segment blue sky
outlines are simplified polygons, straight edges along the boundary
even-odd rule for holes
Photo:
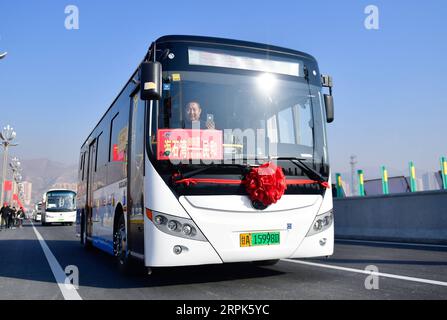
[[[321,71],[334,77],[334,90],[336,121],[328,126],[331,163],[334,171],[349,172],[349,155],[357,154],[360,167],[377,167],[377,176],[381,164],[405,170],[411,159],[420,170],[438,170],[440,156],[447,154],[445,139],[445,125],[447,117],[447,63],[444,58],[447,47],[447,25],[444,21],[447,2],[442,0],[420,1],[296,1],[130,1],[85,1],[81,0],[59,1],[16,1],[0,2],[0,51],[9,51],[9,56],[0,62],[0,125],[11,124],[18,132],[17,141],[21,144],[13,152],[24,159],[45,157],[67,163],[78,163],[78,148],[141,60],[152,40],[164,34],[189,34],[231,38],[273,44],[308,52],[318,59]],[[372,4],[379,8],[380,30],[368,30],[364,27],[365,7]],[[79,30],[66,30],[64,24],[66,16],[65,7],[72,4],[79,8]]]

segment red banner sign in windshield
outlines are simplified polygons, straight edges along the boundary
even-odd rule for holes
[[[220,130],[179,129],[159,129],[157,136],[157,160],[187,160],[191,159],[214,160],[218,160],[223,159],[223,144],[222,131]]]

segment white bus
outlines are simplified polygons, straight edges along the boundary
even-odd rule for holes
[[[63,189],[51,189],[46,192],[43,196],[42,206],[41,221],[42,225],[47,225],[55,223],[59,223],[65,225],[72,225],[76,220],[76,192],[71,190]]]
[[[120,269],[127,269],[131,261],[140,259],[147,268],[252,261],[261,264],[271,264],[283,258],[300,258],[332,255],[334,239],[331,186],[326,134],[326,122],[333,122],[332,79],[321,75],[315,58],[302,52],[258,43],[194,36],[164,36],[153,42],[142,62],[81,146],[79,166],[77,228],[83,247],[94,246],[114,255]],[[323,93],[326,86],[330,93]]]

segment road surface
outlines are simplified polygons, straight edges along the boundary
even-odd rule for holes
[[[328,259],[281,260],[278,264],[268,267],[258,267],[251,264],[234,264],[177,268],[155,269],[153,275],[122,275],[117,270],[112,257],[97,250],[84,250],[74,232],[74,226],[44,226],[27,223],[22,229],[0,231],[0,299],[129,299],[133,300],[150,299],[188,300],[193,299],[261,299],[369,299],[447,299],[447,247],[364,242],[336,241],[334,255]],[[79,286],[77,290],[70,290],[64,284],[66,266],[75,265],[79,271]],[[378,272],[371,277],[371,271]]]

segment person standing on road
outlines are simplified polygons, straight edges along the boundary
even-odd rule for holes
[[[18,227],[21,228],[22,228],[23,224],[23,222],[25,215],[23,207],[20,207],[17,213]]]
[[[12,209],[9,204],[7,204],[6,209],[6,229],[10,229],[11,227],[12,213]]]
[[[3,229],[5,229],[6,230],[8,226],[9,213],[9,209],[6,202],[5,202],[0,210],[0,230]]]
[[[9,228],[14,229],[15,229],[15,223],[16,213],[16,209],[14,206],[11,210],[10,208],[9,222]]]

